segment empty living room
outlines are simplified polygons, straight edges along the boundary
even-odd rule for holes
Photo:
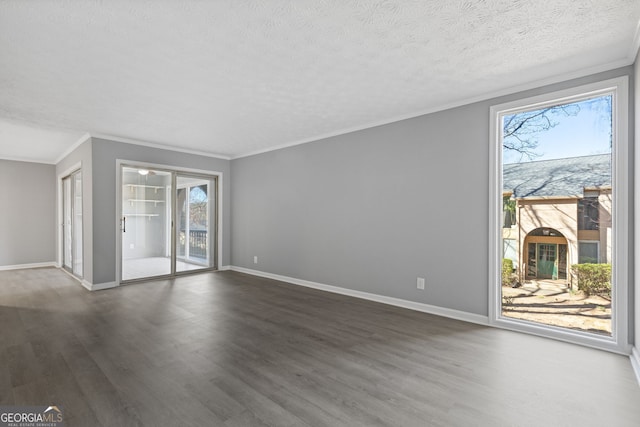
[[[634,144],[640,140],[640,3],[636,0],[453,0],[321,0],[175,1],[4,0],[0,4],[0,426],[640,426],[640,152]]]

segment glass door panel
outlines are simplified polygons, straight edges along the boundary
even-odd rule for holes
[[[167,200],[167,189],[171,186],[172,176],[171,172],[123,166],[121,171],[122,195],[121,229],[122,233],[122,281],[131,280],[172,274],[170,242],[169,238],[171,219],[171,200]]]
[[[556,245],[548,244],[538,244],[538,278],[557,278],[556,261]]]
[[[214,267],[215,247],[212,243],[216,241],[215,236],[215,178],[210,177],[178,174],[176,180],[176,234],[175,238],[176,246],[176,272],[181,272]]]
[[[63,232],[63,250],[62,248],[63,267],[68,271],[78,277],[83,276],[82,215],[82,175],[79,170],[62,179]]]
[[[67,270],[72,271],[72,217],[71,178],[70,176],[63,179],[63,265]]]
[[[83,225],[82,210],[82,175],[80,170],[72,175],[73,181],[73,223],[72,227],[73,233],[73,273],[80,277],[83,276],[83,253],[82,230]]]

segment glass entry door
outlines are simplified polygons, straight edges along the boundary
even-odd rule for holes
[[[215,257],[211,250],[216,247],[212,243],[212,225],[215,225],[215,209],[211,209],[215,204],[215,192],[211,190],[215,188],[215,180],[209,177],[201,177],[178,174],[176,185],[176,237],[175,237],[177,253],[176,271],[180,272],[212,267],[212,261]]]
[[[121,179],[122,187],[121,191],[122,199],[121,227],[122,233],[122,281],[158,276],[168,275],[172,273],[170,245],[170,232],[171,214],[170,210],[171,198],[168,191],[171,187],[172,176],[171,172],[133,167],[123,167]]]
[[[121,242],[121,281],[126,281],[173,275],[190,271],[215,268],[216,252],[216,176],[194,175],[168,170],[152,169],[130,165],[121,167],[121,213],[120,220]]]
[[[83,270],[82,217],[82,175],[81,171],[77,171],[62,179],[63,192],[62,196],[63,212],[63,252],[63,267],[68,271],[76,276],[81,278],[83,275]]]
[[[538,278],[548,278],[557,279],[558,275],[556,259],[557,245],[553,244],[538,244]]]

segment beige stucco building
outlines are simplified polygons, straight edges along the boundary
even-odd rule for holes
[[[530,279],[570,279],[570,265],[580,263],[611,263],[612,198],[611,177],[611,155],[595,155],[591,156],[504,165],[503,178],[504,215],[503,230],[503,257],[513,259],[520,282]]]

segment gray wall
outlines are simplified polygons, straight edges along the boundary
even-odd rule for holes
[[[116,269],[116,164],[116,160],[120,159],[219,172],[223,172],[223,235],[223,249],[220,267],[229,264],[231,247],[230,240],[231,229],[230,224],[230,162],[226,160],[183,153],[167,150],[129,144],[94,138],[92,148],[93,170],[93,243],[92,251],[94,256],[93,273],[93,283],[97,284],[115,281]]]
[[[55,261],[55,166],[47,164],[0,160],[0,266],[7,266]]]
[[[59,179],[61,174],[67,173],[79,163],[81,164],[82,176],[82,182],[83,210],[82,214],[83,226],[83,278],[90,283],[92,283],[93,277],[93,253],[92,249],[93,243],[93,198],[92,185],[93,181],[92,174],[92,145],[90,139],[83,143],[58,163],[55,168],[56,172],[56,186],[60,185]],[[59,214],[57,206],[55,210],[56,224],[57,224],[56,233],[58,233],[58,228],[63,221],[57,217]],[[56,260],[60,259],[61,244],[56,239]],[[56,206],[60,203],[56,198]],[[56,190],[56,197],[60,195]]]
[[[237,266],[484,315],[488,312],[489,109],[492,105],[608,78],[632,74],[632,66],[597,75],[469,105],[387,125],[232,161],[232,264]],[[416,290],[417,276],[426,278],[426,291]],[[253,264],[253,256],[258,256],[259,264]]]

